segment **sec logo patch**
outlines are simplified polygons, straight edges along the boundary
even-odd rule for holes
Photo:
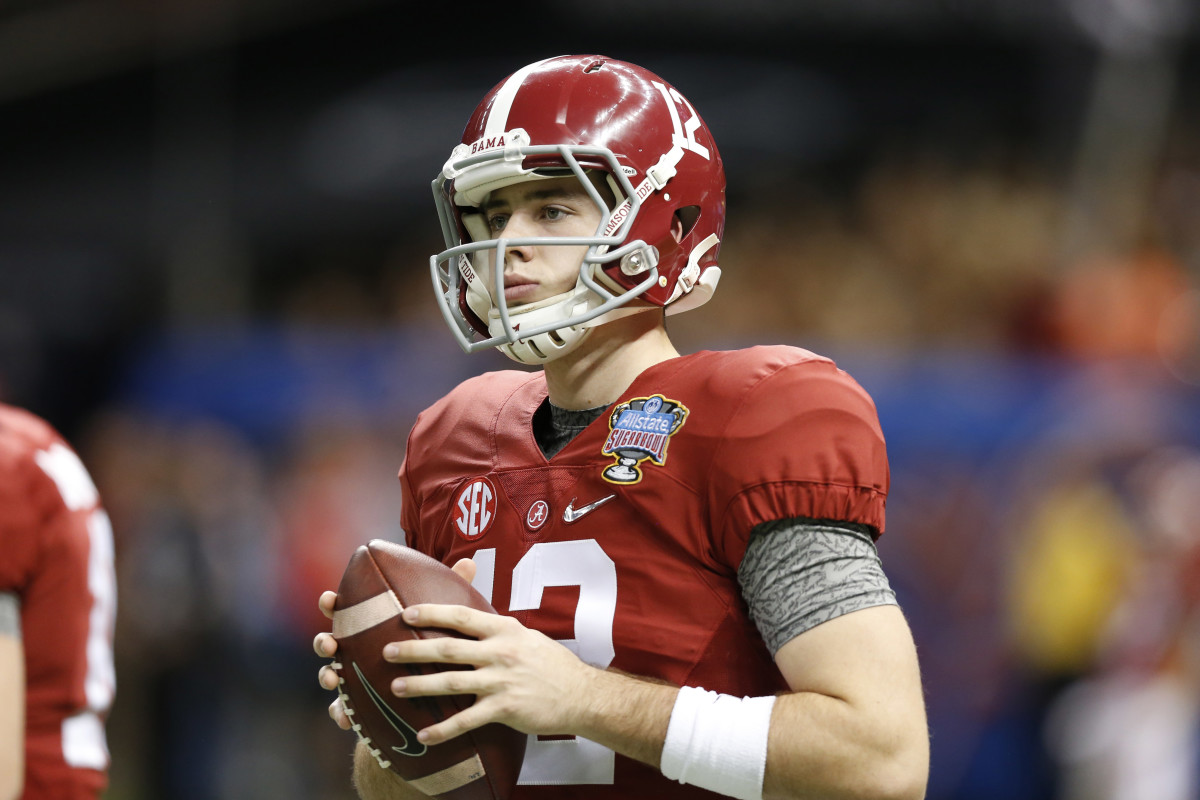
[[[458,493],[454,506],[454,522],[459,534],[468,540],[475,540],[485,533],[494,519],[497,505],[497,495],[493,484],[485,477],[480,477],[468,482]]]

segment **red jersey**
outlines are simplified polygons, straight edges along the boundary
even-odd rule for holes
[[[116,598],[111,527],[93,483],[76,454],[50,426],[32,414],[0,404],[0,591],[19,596],[26,682],[25,800],[91,800],[105,788],[108,755],[103,726],[115,689],[112,642]]]
[[[497,609],[563,642],[589,664],[739,696],[763,696],[788,689],[741,599],[736,574],[753,528],[760,523],[788,517],[826,518],[869,524],[882,531],[889,475],[884,442],[873,402],[862,388],[827,359],[790,347],[764,347],[732,352],[703,352],[666,361],[643,372],[613,406],[552,458],[546,459],[532,435],[533,414],[548,396],[543,374],[513,371],[491,373],[466,381],[421,415],[413,429],[401,472],[403,525],[410,545],[448,564],[471,556],[479,566],[475,584]],[[532,738],[514,800],[537,798],[673,798],[713,796],[709,791],[671,781],[653,769],[586,740]]]

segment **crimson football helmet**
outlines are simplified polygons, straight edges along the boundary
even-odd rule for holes
[[[447,248],[430,259],[432,280],[443,316],[465,352],[496,347],[519,363],[545,363],[572,350],[592,327],[636,311],[666,306],[668,314],[693,308],[708,300],[720,279],[717,256],[725,218],[725,179],[722,161],[709,130],[690,103],[674,87],[644,68],[599,55],[552,57],[521,68],[492,89],[475,110],[453,152],[432,185]],[[603,213],[593,237],[494,238],[480,209],[490,192],[519,182],[574,175]],[[501,288],[508,246],[587,246],[574,289],[546,300],[508,307]],[[601,176],[615,198],[611,208],[588,176]]]

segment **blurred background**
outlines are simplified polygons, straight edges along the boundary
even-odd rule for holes
[[[671,321],[683,351],[782,341],[831,355],[875,396],[892,457],[893,489],[881,554],[915,630],[925,675],[934,745],[930,800],[1197,800],[1200,784],[1200,9],[1194,0],[654,0],[461,5],[349,0],[0,0],[0,399],[37,410],[72,440],[95,476],[115,526],[120,582],[117,703],[111,718],[112,799],[347,798],[352,738],[328,722],[310,639],[325,623],[314,607],[319,590],[334,586],[355,545],[398,534],[397,471],[414,415],[464,377],[509,364],[496,354],[461,355],[434,308],[427,257],[442,247],[429,187],[481,95],[510,71],[547,55],[593,51],[641,63],[687,94],[715,133],[729,172],[729,216],[717,302]]]

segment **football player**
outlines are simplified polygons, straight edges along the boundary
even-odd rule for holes
[[[4,800],[95,800],[106,786],[109,759],[104,727],[115,689],[112,642],[116,603],[112,531],[94,483],[75,452],[48,423],[26,411],[0,403],[0,693],[0,797]]]
[[[473,706],[419,733],[431,745],[493,721],[531,734],[515,800],[707,797],[921,798],[928,778],[928,736],[915,646],[874,547],[884,529],[889,470],[876,410],[866,391],[828,359],[790,346],[679,355],[669,338],[665,317],[706,303],[718,286],[725,208],[723,165],[710,131],[683,93],[647,69],[602,56],[563,56],[530,63],[487,93],[433,186],[447,249],[431,258],[431,278],[443,317],[464,351],[497,348],[515,361],[542,369],[489,373],[467,381],[418,417],[400,473],[406,543],[454,567],[488,598],[501,616],[434,604],[407,608],[404,619],[414,625],[453,628],[476,639],[392,643],[383,652],[388,661],[468,664],[476,668],[398,679],[390,688],[399,696],[476,694]],[[359,744],[354,779],[363,798],[419,797]],[[335,655],[333,636],[321,633],[313,644],[319,655]],[[331,690],[338,676],[327,666],[318,679]],[[330,713],[344,728],[349,724],[337,700]],[[319,605],[329,615],[335,595],[326,592]]]

